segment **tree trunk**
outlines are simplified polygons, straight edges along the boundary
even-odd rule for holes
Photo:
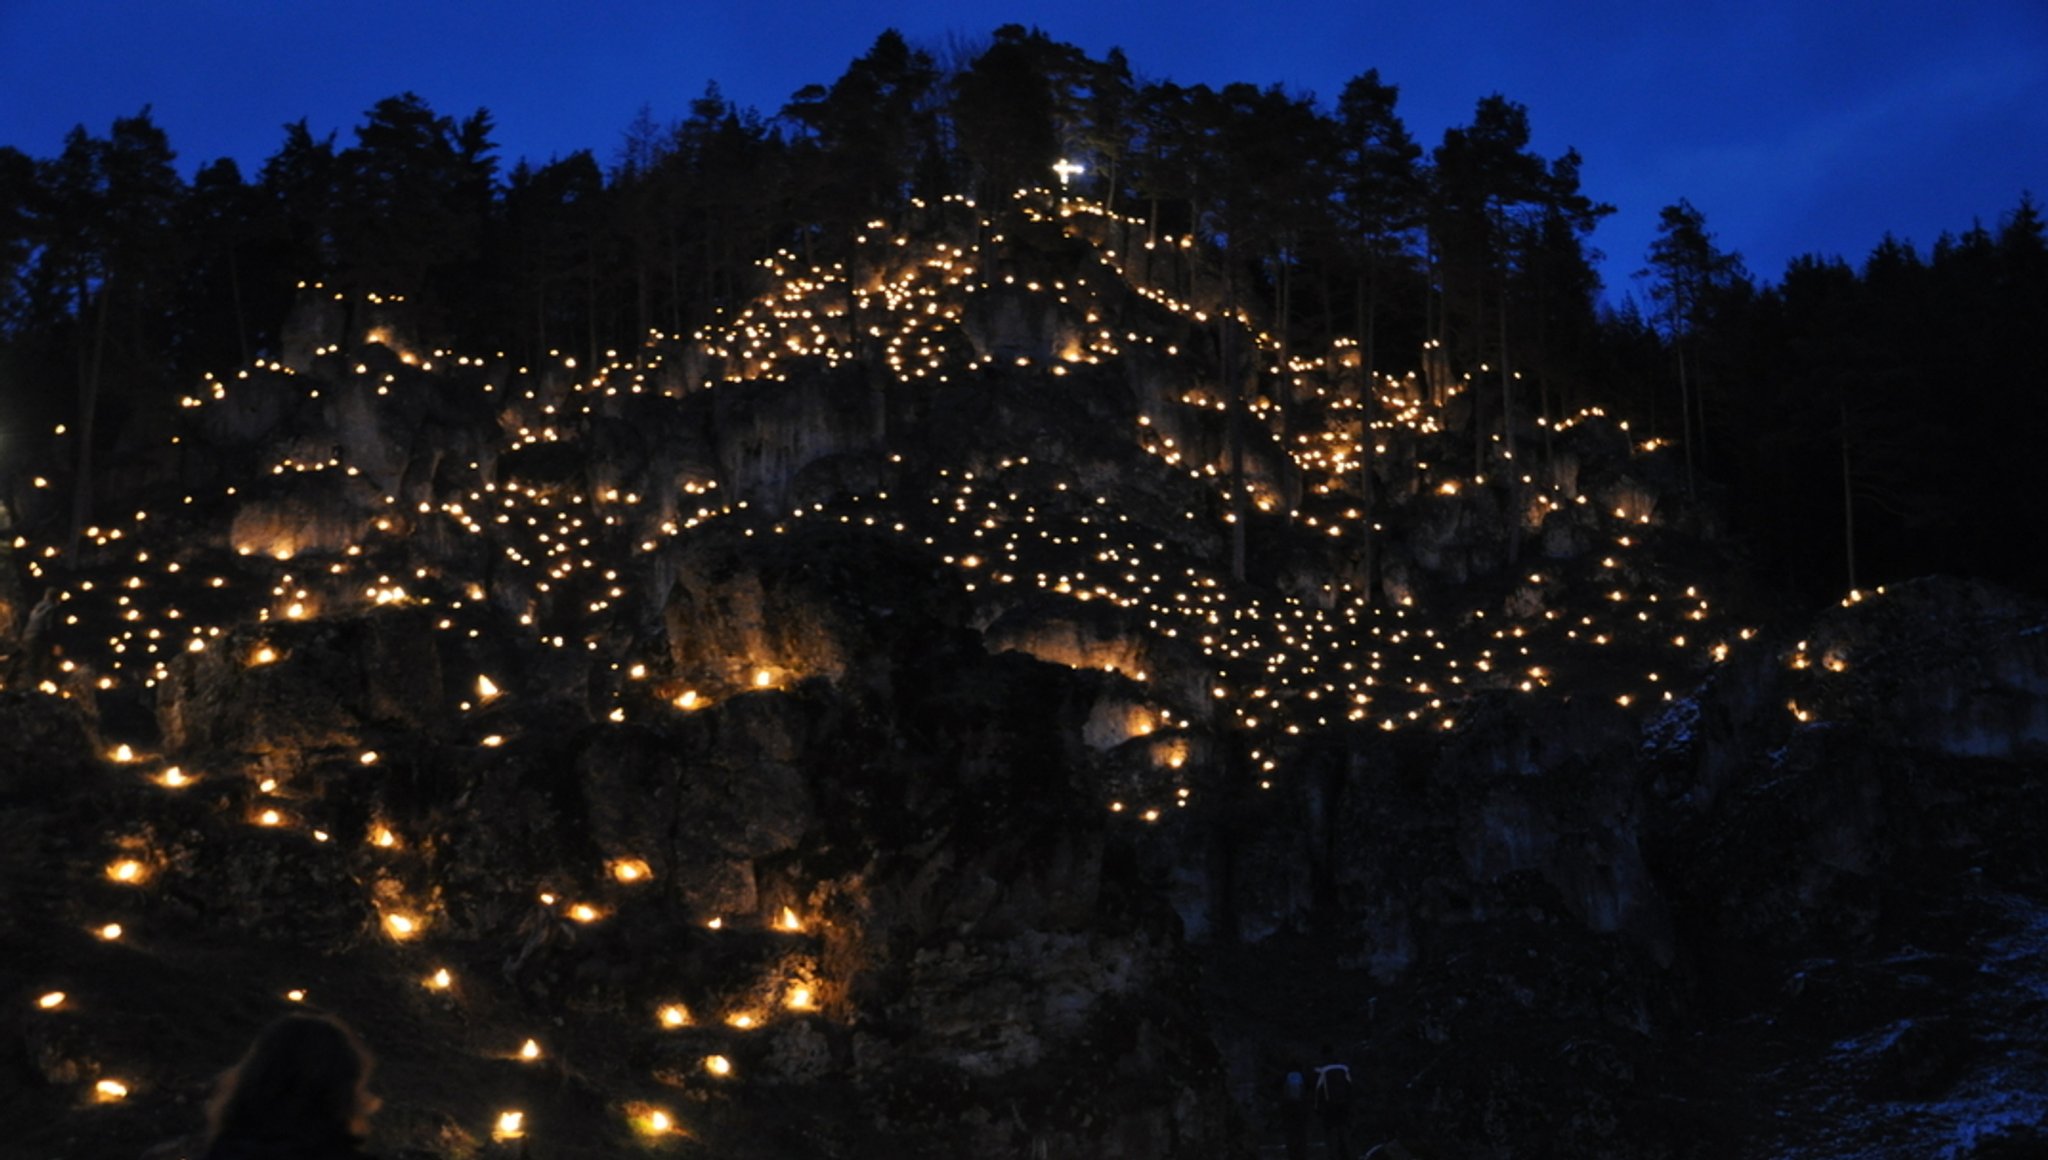
[[[1246,532],[1250,511],[1245,468],[1245,413],[1248,403],[1242,377],[1236,373],[1234,354],[1234,280],[1228,247],[1225,256],[1223,317],[1219,322],[1221,371],[1227,393],[1230,472],[1232,499],[1232,577],[1241,582],[1246,579]]]
[[[79,565],[79,556],[83,530],[89,521],[92,501],[97,402],[99,393],[112,284],[110,280],[103,280],[96,309],[93,343],[79,397],[79,423],[77,463],[73,491],[72,517],[67,552],[68,565],[75,570]]]
[[[680,249],[674,222],[669,222],[666,228],[668,265],[671,300],[671,338],[681,336],[684,329],[684,298],[681,290],[680,259]],[[810,231],[807,226],[801,233],[804,242],[807,265],[816,265],[811,257]]]
[[[1291,343],[1292,289],[1291,264],[1284,246],[1276,254],[1277,273],[1275,330],[1278,343],[1278,373],[1275,377],[1275,401],[1279,408],[1281,429],[1290,446],[1293,432],[1293,376],[1291,370]]]
[[[228,259],[232,304],[239,355],[243,366],[247,366],[251,361],[238,268],[239,263],[235,247],[231,244],[228,249]]]
[[[1522,502],[1521,466],[1517,459],[1515,433],[1515,395],[1508,347],[1507,278],[1504,265],[1502,280],[1502,291],[1498,305],[1503,413],[1503,438],[1507,480],[1507,562],[1512,567],[1518,562],[1521,538]]]
[[[649,276],[648,265],[644,254],[636,254],[635,268],[636,286],[636,336],[633,344],[635,361],[639,359],[638,351],[644,348],[651,328],[651,280]]]
[[[1706,425],[1704,390],[1694,388],[1692,392],[1694,406],[1693,425],[1694,441],[1697,445],[1696,452],[1700,472],[1708,471],[1708,467],[1705,457],[1705,445],[1704,441]]]
[[[1475,479],[1485,476],[1487,463],[1485,429],[1482,418],[1483,379],[1473,377],[1468,373],[1466,377],[1469,407],[1469,419],[1472,432],[1474,455],[1472,470]],[[1470,317],[1472,336],[1472,363],[1483,363],[1484,305],[1483,297],[1484,283],[1483,271],[1475,266],[1473,310]]]
[[[1854,521],[1854,505],[1852,479],[1849,426],[1846,401],[1838,403],[1840,420],[1840,440],[1844,509],[1845,557],[1849,588],[1857,588]]]
[[[1691,500],[1695,495],[1693,445],[1692,409],[1685,351],[1684,337],[1682,333],[1675,336],[1675,344],[1678,366],[1678,375],[1681,394],[1682,436],[1686,474],[1687,496]]]
[[[597,364],[599,314],[598,275],[598,256],[593,242],[586,255],[586,297],[587,301],[586,322],[587,354],[586,365],[593,367]]]
[[[1359,401],[1360,418],[1359,467],[1360,517],[1358,530],[1362,541],[1359,556],[1360,598],[1362,606],[1370,607],[1373,602],[1373,514],[1374,504],[1373,471],[1375,440],[1372,424],[1376,398],[1376,303],[1378,280],[1370,266],[1361,275],[1357,304],[1362,317],[1359,331],[1363,337]]]

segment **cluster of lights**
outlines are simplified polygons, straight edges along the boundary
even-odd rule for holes
[[[1253,430],[1299,480],[1297,501],[1271,478],[1235,479],[1215,434],[1232,400],[1200,387],[1145,403],[1128,438],[1146,453],[1144,491],[1179,498],[1186,530],[1159,528],[1115,494],[1090,492],[1073,473],[1017,455],[996,462],[904,464],[887,487],[773,511],[707,476],[658,497],[600,481],[540,482],[516,475],[522,449],[577,442],[593,420],[688,393],[663,367],[661,336],[628,359],[614,352],[578,381],[575,359],[555,351],[540,370],[450,351],[403,350],[389,331],[368,336],[381,350],[322,348],[301,368],[262,359],[181,401],[198,418],[246,390],[317,401],[350,391],[369,408],[423,385],[487,396],[504,438],[492,455],[442,473],[432,494],[402,489],[346,455],[279,455],[262,474],[265,489],[342,488],[367,497],[349,535],[291,525],[286,503],[225,548],[192,533],[217,503],[256,511],[242,484],[88,531],[77,560],[55,545],[14,540],[33,577],[53,586],[52,656],[32,687],[58,699],[155,688],[192,666],[214,680],[266,681],[294,668],[318,624],[340,618],[415,616],[460,642],[521,638],[541,648],[589,654],[610,677],[604,721],[705,713],[731,697],[774,694],[808,679],[801,657],[735,657],[727,673],[678,673],[669,657],[644,655],[630,627],[663,598],[664,563],[681,544],[715,526],[765,538],[818,526],[862,528],[924,550],[980,604],[981,623],[1020,607],[1109,609],[1123,635],[1078,649],[1052,635],[1015,642],[1045,660],[1108,673],[1120,702],[1100,723],[1102,742],[1146,753],[1153,776],[1105,789],[1108,810],[1152,824],[1188,805],[1210,777],[1205,736],[1242,733],[1260,786],[1271,789],[1304,737],[1335,728],[1451,730],[1465,698],[1484,689],[1536,695],[1612,673],[1601,652],[1647,658],[1642,675],[1604,693],[1624,708],[1669,700],[1755,633],[1727,623],[1697,585],[1663,581],[1650,556],[1662,526],[1644,496],[1601,501],[1526,473],[1504,448],[1463,475],[1428,454],[1446,434],[1444,406],[1462,388],[1390,376],[1363,387],[1357,343],[1342,339],[1323,352],[1291,351],[1241,309],[1225,315],[1150,279],[1163,255],[1180,283],[1195,263],[1193,238],[1151,238],[1132,256],[1113,247],[1136,224],[1082,198],[1020,194],[1025,222],[1087,243],[1085,269],[1039,279],[1005,270],[997,224],[966,199],[945,199],[954,227],[923,243],[871,221],[849,263],[810,268],[784,252],[761,263],[774,284],[761,298],[694,337],[719,369],[700,389],[727,390],[855,363],[900,382],[971,391],[979,378],[1034,368],[1061,377],[1135,357],[1192,372],[1202,328],[1238,327],[1261,365],[1243,399]],[[1566,518],[1597,539],[1596,558],[1546,562],[1517,581],[1507,604],[1430,609],[1411,592],[1376,602],[1346,582],[1281,593],[1238,583],[1206,557],[1202,539],[1241,504],[1273,535],[1304,533],[1339,550],[1386,527],[1359,494],[1358,475],[1399,448],[1412,504],[1454,506],[1512,471],[1528,503],[1524,533]],[[468,740],[492,750],[521,746],[519,672],[475,672],[443,709]],[[1058,323],[1044,352],[1000,355],[977,347],[969,309],[986,296],[1010,297]],[[603,864],[613,897],[539,896],[548,913],[577,926],[607,922],[656,871],[648,859],[621,853]],[[287,788],[265,779],[243,816],[251,825],[329,840],[313,801],[282,800]],[[819,1009],[816,978],[780,979],[777,1002],[706,1017],[737,1032]],[[168,791],[235,781],[230,771],[165,764],[125,743],[106,755]],[[379,898],[376,921],[388,939],[422,949],[437,938],[429,906]],[[475,539],[494,563],[489,577],[458,574],[416,553],[428,531],[443,542]],[[103,871],[115,885],[146,888],[163,870],[148,850],[129,845]],[[365,840],[383,858],[423,857],[390,822],[373,822]],[[668,1109],[634,1103],[630,1122],[655,1135],[680,1131]],[[459,1002],[457,976],[441,965],[407,982]],[[525,1139],[525,1112],[504,1110],[491,1129],[496,1140]],[[656,1009],[657,1030],[700,1026],[681,1002]],[[1122,286],[1140,303],[1111,322],[1102,287]],[[1555,433],[1610,420],[1591,410],[1545,423]],[[786,905],[765,926],[799,935],[804,919]],[[728,1056],[705,1055],[706,1075],[734,1079]],[[1661,454],[1668,440],[1630,440],[1634,454]],[[531,1037],[512,1053],[525,1062],[546,1056]],[[1829,653],[1816,663],[1838,673],[1847,661]],[[52,990],[38,1004],[54,1011],[67,997]],[[1790,666],[1815,664],[1802,643]]]

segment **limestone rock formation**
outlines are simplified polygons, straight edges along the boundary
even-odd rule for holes
[[[696,339],[581,371],[414,349],[399,304],[313,297],[276,357],[194,389],[176,436],[110,489],[146,516],[103,530],[72,556],[41,530],[7,551],[0,603],[0,1045],[22,1082],[0,1085],[0,1117],[36,1155],[126,1155],[195,1124],[204,1087],[262,1021],[301,1003],[345,1013],[383,1056],[377,1147],[392,1156],[550,1155],[1235,1157],[1270,1143],[1273,1082],[1327,1041],[1360,1075],[1359,1137],[1423,1156],[1997,1155],[2043,1138],[2040,981],[2048,975],[2037,799],[2048,741],[2048,612],[2004,592],[1938,579],[1858,594],[1814,619],[1774,615],[1751,595],[1710,506],[1685,499],[1669,451],[1595,412],[1527,419],[1517,462],[1472,440],[1461,394],[1361,379],[1342,349],[1281,352],[1185,249],[1081,201],[1024,200],[998,217],[953,198],[826,270],[774,255],[763,295]]]

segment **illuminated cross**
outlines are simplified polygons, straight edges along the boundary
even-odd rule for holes
[[[1052,168],[1060,179],[1062,190],[1066,189],[1072,177],[1085,172],[1085,166],[1061,157]]]

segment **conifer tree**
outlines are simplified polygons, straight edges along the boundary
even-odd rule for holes
[[[1695,407],[1687,357],[1692,338],[1705,324],[1715,296],[1745,276],[1739,254],[1721,252],[1707,228],[1704,215],[1683,198],[1660,211],[1658,233],[1648,250],[1651,299],[1661,306],[1661,320],[1676,357],[1681,409],[1681,435],[1689,494],[1694,490]]]

